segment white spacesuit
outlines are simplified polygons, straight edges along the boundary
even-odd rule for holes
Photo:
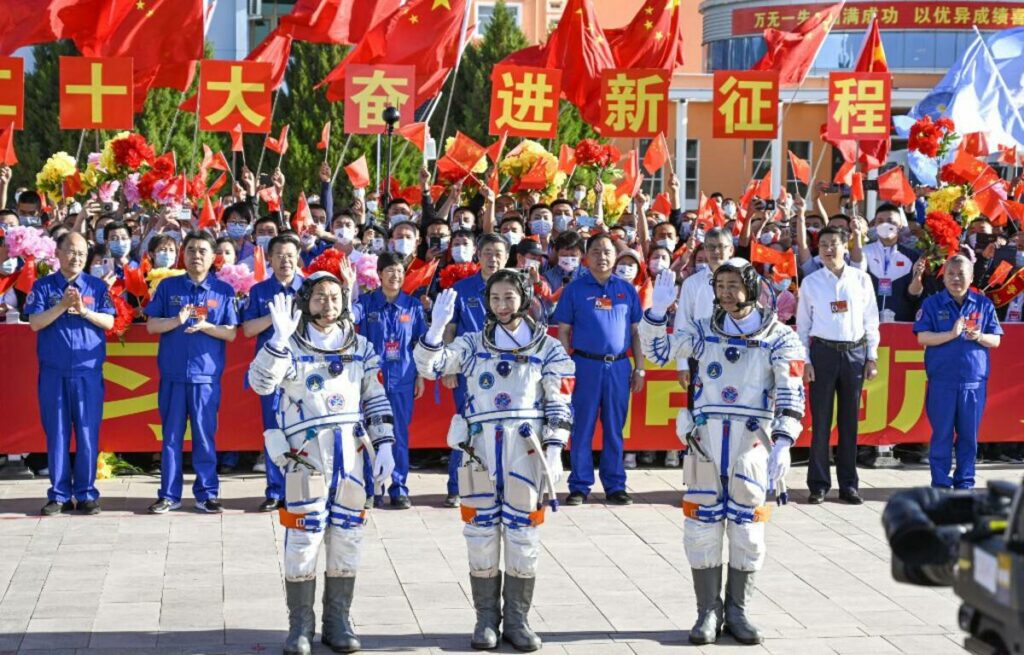
[[[757,303],[762,281],[752,266],[741,258],[726,261],[714,274],[715,310],[711,319],[700,319],[667,336],[664,310],[675,298],[672,276],[658,276],[652,306],[639,327],[644,355],[658,365],[692,356],[699,364],[693,383],[693,413],[682,408],[677,419],[677,435],[689,446],[684,463],[684,477],[688,487],[683,500],[685,550],[691,567],[698,604],[698,621],[690,633],[690,641],[700,644],[713,643],[723,629],[723,604],[721,600],[723,538],[727,531],[729,542],[729,571],[724,608],[724,625],[740,643],[761,643],[761,633],[746,620],[745,609],[753,593],[753,573],[761,568],[765,554],[765,523],[771,514],[765,498],[773,487],[780,504],[785,502],[784,478],[789,466],[789,448],[799,436],[804,408],[803,369],[805,353],[794,330],[778,322],[771,308]]]
[[[360,647],[349,616],[365,517],[364,455],[372,458],[376,480],[388,478],[394,465],[391,447],[393,440],[393,414],[380,379],[379,358],[368,341],[353,330],[348,308],[347,288],[330,273],[317,273],[307,279],[294,298],[298,309],[292,310],[291,299],[281,294],[270,303],[275,335],[257,354],[249,370],[249,383],[259,395],[277,394],[279,428],[265,431],[266,449],[274,464],[285,468],[285,507],[280,510],[281,522],[286,528],[284,562],[290,629],[285,653],[309,653],[315,627],[314,604],[317,561],[321,543],[326,541],[323,642],[338,652],[353,652]]]
[[[526,622],[532,598],[540,546],[538,527],[544,520],[544,494],[555,506],[553,486],[562,471],[560,455],[571,430],[571,398],[575,367],[559,341],[547,334],[545,327],[524,317],[530,305],[530,284],[521,273],[504,269],[491,276],[486,287],[487,319],[484,331],[466,334],[443,346],[440,333],[450,320],[456,294],[455,290],[444,291],[435,302],[431,329],[415,348],[414,356],[419,374],[428,379],[461,372],[467,383],[466,405],[453,421],[448,437],[449,446],[466,451],[459,472],[459,488],[477,621],[472,641],[474,648],[495,648],[504,618],[504,638],[520,650],[536,650],[542,643]],[[500,310],[491,294],[504,291],[513,298],[514,306]],[[502,540],[506,567],[502,610],[502,583],[499,566]]]

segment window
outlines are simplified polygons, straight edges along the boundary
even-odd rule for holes
[[[773,140],[753,140],[753,145],[751,161],[751,179],[761,179],[767,174],[771,167]]]
[[[481,39],[490,23],[495,10],[496,3],[490,3],[478,2],[476,6],[476,23],[474,37]],[[513,16],[516,25],[522,28],[522,5],[518,4],[505,4],[506,8]]]
[[[686,139],[685,168],[685,184],[683,204],[686,206],[696,205],[699,200],[699,191],[700,187],[699,182],[700,166],[699,157],[700,145],[698,139]]]
[[[647,175],[644,170],[645,180],[644,191],[650,194],[653,188],[654,194],[659,193],[665,190],[665,166],[658,170],[655,175]],[[642,161],[654,139],[639,139],[639,158]]]
[[[787,174],[786,189],[789,194],[794,195],[806,196],[808,191],[807,186],[798,180],[793,171],[788,155],[786,153],[785,160]],[[812,149],[810,141],[787,141],[787,148],[796,156],[806,161],[812,168],[812,175],[814,163],[812,156]]]

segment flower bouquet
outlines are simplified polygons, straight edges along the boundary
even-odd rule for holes
[[[161,281],[169,277],[174,277],[184,275],[185,271],[181,269],[163,268],[152,268],[146,275],[146,280],[149,284],[150,290],[150,297],[154,296]]]
[[[120,281],[111,288],[110,296],[115,309],[114,322],[112,328],[106,331],[107,337],[116,336],[122,344],[125,343],[125,335],[130,328],[135,318],[135,311],[129,304],[122,295],[123,289],[119,289]]]
[[[235,293],[236,299],[241,300],[249,294],[251,289],[256,283],[254,274],[246,264],[235,264],[233,265],[223,265],[216,273],[216,278],[230,285]]]
[[[566,179],[566,174],[558,169],[558,159],[538,143],[527,139],[510,151],[501,162],[499,166],[500,173],[511,178],[513,182],[512,192],[532,188],[539,191],[542,202],[549,203],[558,198]]]
[[[378,259],[377,255],[371,254],[365,254],[353,260],[353,264],[356,274],[356,281],[362,293],[368,293],[380,287],[381,283],[377,271],[377,263]]]
[[[942,117],[934,123],[928,115],[914,123],[910,130],[908,142],[908,150],[915,152],[919,152],[927,157],[941,159],[947,154],[954,143],[960,138],[956,131],[952,119]]]
[[[64,184],[66,179],[74,176],[78,173],[75,159],[65,152],[61,151],[51,155],[36,176],[36,189],[55,202],[64,198]]]
[[[954,219],[952,215],[946,212],[938,211],[931,211],[927,214],[924,226],[925,230],[919,242],[922,254],[933,268],[937,268],[952,256],[956,254],[960,247],[960,242],[963,231],[962,225]]]
[[[630,203],[630,199],[628,195],[619,195],[614,184],[604,184],[602,193],[603,215],[604,223],[609,226],[616,224],[619,218],[624,214]],[[592,189],[588,191],[587,200],[588,206],[592,207],[596,207],[596,194]]]
[[[55,254],[56,248],[56,242],[44,231],[37,228],[25,226],[14,226],[5,229],[5,241],[8,247],[8,256],[21,258],[24,263],[24,268],[33,268],[36,279],[49,274],[59,267]]]
[[[478,273],[480,269],[479,264],[473,263],[457,263],[447,266],[442,270],[439,283],[442,289],[446,289],[450,288],[460,281]]]

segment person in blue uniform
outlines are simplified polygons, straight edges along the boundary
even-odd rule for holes
[[[573,358],[577,372],[572,401],[575,417],[570,445],[571,472],[568,481],[570,493],[566,505],[580,505],[586,500],[594,483],[592,453],[595,425],[600,413],[603,441],[599,471],[607,502],[618,505],[631,505],[632,500],[626,491],[626,476],[623,458],[623,433],[631,394],[642,391],[645,373],[638,333],[642,312],[638,294],[632,284],[613,275],[617,253],[612,238],[604,232],[589,239],[586,252],[589,275],[581,275],[565,286],[551,321],[558,325],[558,338]],[[635,367],[630,366],[627,353],[632,347]]]
[[[273,275],[267,279],[253,286],[241,317],[243,334],[247,337],[256,337],[256,354],[273,335],[269,306],[274,297],[281,292],[291,297],[298,291],[304,279],[299,273],[300,241],[294,233],[288,232],[271,239],[268,246],[270,265]],[[258,508],[261,512],[272,511],[280,507],[284,497],[284,477],[281,469],[266,458],[266,480],[265,499]],[[279,428],[276,413],[279,402],[279,394],[260,396],[263,425],[265,430]]]
[[[483,331],[486,312],[483,294],[489,277],[505,266],[509,256],[509,243],[504,237],[493,233],[486,233],[478,241],[477,250],[480,267],[479,273],[459,281],[452,286],[458,295],[455,305],[454,317],[444,331],[444,340],[446,344],[465,334]],[[446,506],[455,507],[459,505],[458,472],[462,462],[462,451],[453,449],[449,458]],[[458,412],[467,402],[465,378],[461,374],[456,376],[445,376],[442,381],[446,387],[453,389],[455,404]]]
[[[993,303],[983,295],[969,290],[973,279],[973,264],[964,255],[957,255],[946,262],[943,277],[945,290],[925,299],[913,327],[920,344],[925,347],[925,366],[928,383],[926,410],[932,430],[929,457],[933,487],[967,489],[973,488],[978,431],[985,403],[987,380],[990,369],[990,350],[999,347],[1003,331],[998,321]],[[956,465],[951,478],[950,474],[954,452]]]
[[[216,240],[208,232],[191,232],[183,241],[185,275],[167,278],[161,282],[146,309],[148,333],[161,335],[158,352],[158,366],[160,373],[158,404],[162,425],[161,482],[157,500],[149,508],[150,513],[164,513],[181,507],[182,479],[182,450],[187,419],[191,428],[192,462],[196,477],[193,487],[197,510],[210,513],[221,513],[215,437],[221,394],[220,384],[225,362],[226,343],[235,339],[238,320],[232,287],[209,274],[215,257]]]
[[[418,376],[413,358],[413,348],[427,330],[421,302],[402,291],[405,270],[402,258],[395,253],[387,252],[378,257],[377,268],[382,287],[370,293],[360,296],[354,312],[359,331],[373,346],[380,359],[384,386],[393,411],[395,422],[394,468],[391,483],[387,489],[391,506],[401,510],[411,508],[407,482],[409,467],[409,428],[412,418],[414,401],[424,394],[424,380]],[[366,477],[372,495],[377,495],[371,475]]]
[[[25,304],[31,329],[38,333],[37,348],[39,363],[38,390],[41,419],[46,436],[50,489],[42,514],[48,516],[76,509],[85,514],[97,514],[100,510],[95,480],[99,433],[103,410],[103,386],[102,367],[106,353],[105,331],[113,327],[115,311],[105,281],[82,272],[90,249],[85,238],[77,233],[67,233],[58,240],[56,253],[60,266],[59,270],[35,282]],[[76,453],[72,464],[70,450],[72,426],[75,433]]]

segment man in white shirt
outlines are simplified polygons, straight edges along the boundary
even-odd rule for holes
[[[842,228],[826,227],[819,236],[819,255],[824,267],[807,276],[801,285],[797,319],[798,336],[810,355],[805,371],[805,381],[810,383],[810,399],[812,419],[812,440],[808,473],[809,503],[820,504],[830,488],[829,447],[834,401],[836,402],[838,431],[837,472],[840,499],[851,504],[860,504],[856,466],[858,417],[861,393],[865,378],[870,380],[877,376],[877,355],[879,340],[879,315],[873,286],[869,274],[846,263],[848,235]]]

